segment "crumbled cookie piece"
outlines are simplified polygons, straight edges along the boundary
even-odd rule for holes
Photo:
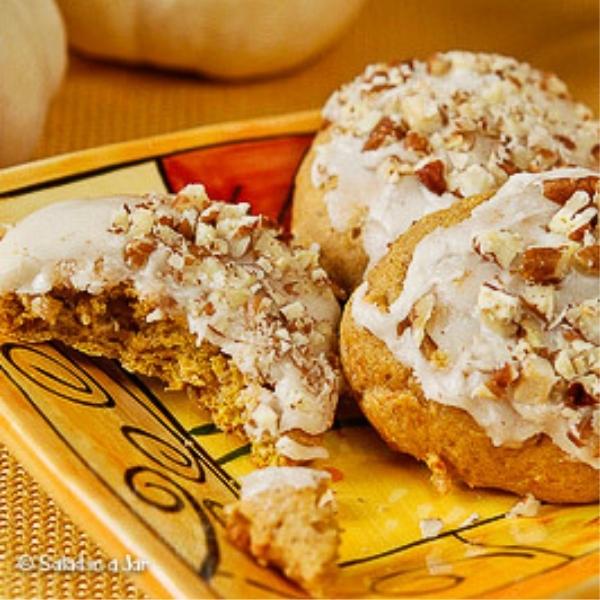
[[[226,507],[227,535],[236,546],[255,557],[260,564],[275,566],[287,576],[313,595],[319,596],[336,575],[336,562],[340,540],[339,528],[336,521],[336,509],[335,500],[328,484],[330,476],[327,472],[300,467],[269,467],[254,472],[243,478],[240,500]]]

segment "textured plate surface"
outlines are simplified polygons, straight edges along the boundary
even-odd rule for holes
[[[300,597],[302,593],[275,573],[259,567],[224,541],[221,506],[237,497],[239,476],[251,471],[247,445],[216,430],[205,415],[182,394],[165,393],[155,381],[137,378],[110,362],[87,358],[54,345],[25,346],[5,343],[0,352],[0,423],[6,443],[65,509],[114,556],[131,556],[148,562],[148,568],[133,574],[135,582],[151,595],[197,597]],[[534,519],[507,519],[504,515],[518,499],[507,494],[458,488],[442,497],[431,488],[427,470],[410,458],[390,453],[350,402],[343,402],[334,429],[325,438],[331,457],[321,464],[332,472],[344,529],[341,553],[341,577],[330,594],[339,597],[595,597],[597,593],[598,549],[598,506],[562,507],[545,505]],[[314,112],[206,128],[69,155],[0,172],[0,223],[11,223],[40,206],[57,200],[122,192],[176,191],[189,182],[202,181],[213,198],[250,202],[255,212],[266,214],[288,226],[293,177],[320,121]],[[439,517],[445,526],[436,539],[421,539],[419,520]],[[476,522],[464,525],[475,512]]]

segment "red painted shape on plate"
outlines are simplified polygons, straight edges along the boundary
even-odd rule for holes
[[[225,200],[232,202],[249,202],[254,214],[263,214],[279,222],[287,229],[289,228],[291,201],[294,178],[301,161],[313,138],[313,134],[305,134],[234,143],[179,153],[162,159],[162,167],[170,190],[176,192],[189,183],[202,182],[205,186],[208,194],[211,198]]]

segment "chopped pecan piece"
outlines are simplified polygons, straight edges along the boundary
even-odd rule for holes
[[[441,76],[447,73],[450,69],[452,65],[451,61],[445,58],[438,53],[437,53],[427,58],[427,69],[430,74],[436,76]]]
[[[594,276],[600,275],[600,246],[597,244],[589,246],[583,247],[576,251],[572,259],[573,265],[577,270],[585,275]]]
[[[597,188],[599,180],[599,176],[587,176],[579,178],[557,178],[544,181],[543,188],[543,195],[550,200],[559,204],[563,204],[578,190],[584,191],[592,197]]]
[[[555,370],[561,377],[567,381],[573,379],[576,375],[575,369],[573,364],[570,358],[568,350],[563,349],[559,351],[554,360],[554,366]]]
[[[523,291],[521,298],[525,306],[541,318],[548,322],[552,319],[554,313],[555,299],[555,292],[553,286],[527,285]]]
[[[559,134],[555,134],[553,137],[568,149],[570,150],[574,150],[576,149],[576,145],[573,140],[572,140],[568,137],[564,135]]]
[[[419,153],[427,153],[430,148],[427,138],[423,136],[417,132],[413,131],[409,131],[404,139],[404,143],[406,147]]]
[[[410,314],[411,328],[413,337],[418,347],[421,347],[426,334],[426,329],[434,310],[436,300],[433,293],[428,293],[420,298],[413,306]]]
[[[526,357],[523,363],[523,367],[518,378],[514,394],[514,398],[516,402],[537,404],[546,402],[550,396],[552,388],[557,381],[557,377],[551,364],[548,360],[537,355],[533,354]]]
[[[124,255],[125,262],[132,268],[140,268],[145,265],[150,255],[156,247],[156,243],[152,241],[142,239],[140,240],[132,240],[125,246]]]
[[[177,232],[181,234],[184,238],[190,241],[194,240],[195,233],[194,226],[189,220],[184,219],[179,222],[175,228]]]
[[[585,229],[590,229],[592,221],[597,215],[597,208],[590,206],[591,202],[590,197],[584,191],[576,191],[552,218],[549,224],[550,231],[570,237],[574,236],[578,238],[582,237]]]
[[[510,265],[518,253],[522,251],[523,247],[522,237],[517,233],[506,230],[490,230],[476,236],[473,240],[473,247],[477,253],[487,260],[491,260],[495,262],[504,269],[508,269]]]
[[[410,318],[406,318],[401,321],[398,322],[396,328],[396,333],[398,337],[402,336],[402,335],[408,326],[410,326]]]
[[[528,314],[523,314],[520,319],[519,324],[519,335],[524,337],[530,347],[535,349],[541,354],[545,354],[546,349],[544,343],[544,338],[542,329],[539,320]]]
[[[581,303],[568,309],[566,313],[566,319],[586,340],[595,344],[600,344],[600,298],[585,300]]]
[[[520,302],[518,298],[500,289],[491,283],[487,282],[481,285],[478,297],[478,306],[483,321],[489,328],[503,336],[510,336],[515,334],[518,328],[517,324],[520,318],[521,312]]]
[[[575,409],[586,406],[595,406],[599,401],[591,395],[580,381],[574,381],[569,384],[566,391],[565,404],[571,408],[575,408]]]
[[[521,170],[509,159],[505,159],[498,163],[498,166],[509,176],[517,173]]]
[[[387,137],[394,137],[398,140],[403,139],[406,133],[405,129],[401,125],[394,123],[390,117],[384,115],[372,129],[368,138],[361,149],[364,151],[376,150],[382,145]]]
[[[493,371],[485,384],[495,397],[499,398],[503,398],[513,382],[518,378],[518,372],[514,366],[509,363],[505,363],[502,367]]]
[[[564,278],[568,271],[571,252],[569,248],[565,246],[558,247],[529,247],[521,256],[520,263],[518,269],[521,276],[527,281],[538,284],[555,284],[560,282]]]
[[[447,189],[447,185],[445,177],[445,167],[443,162],[439,159],[430,162],[424,165],[415,172],[422,184],[435,194],[440,195],[444,193]]]
[[[131,226],[130,231],[132,236],[137,237],[142,237],[150,233],[154,224],[154,216],[151,210],[146,208],[136,208],[131,215]]]

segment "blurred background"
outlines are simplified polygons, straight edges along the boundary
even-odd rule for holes
[[[554,71],[566,81],[575,97],[589,104],[598,115],[598,3],[593,0],[451,0],[355,0],[342,9],[336,0],[320,0],[321,19],[337,21],[341,29],[319,54],[310,58],[307,63],[286,73],[273,76],[262,74],[260,79],[230,82],[155,67],[131,66],[87,58],[81,52],[71,51],[65,77],[50,107],[42,136],[33,153],[35,158],[206,124],[320,107],[334,89],[360,72],[366,64],[373,61],[426,56],[436,50],[459,48],[500,52],[525,60],[542,69]],[[99,1],[58,0],[67,17],[67,29],[71,39],[93,35],[80,23],[85,17],[93,24],[106,18],[90,8]],[[292,35],[301,39],[310,35],[311,24],[297,22]],[[252,17],[244,16],[246,27],[252,35]],[[118,0],[99,0],[115,10]],[[182,45],[189,31],[182,31],[178,43]],[[142,0],[123,0],[120,5],[137,3]],[[78,14],[87,3],[89,15]],[[314,12],[315,3],[307,2],[306,7]],[[202,50],[210,61],[211,48]],[[176,0],[183,5],[190,5],[189,0]]]

